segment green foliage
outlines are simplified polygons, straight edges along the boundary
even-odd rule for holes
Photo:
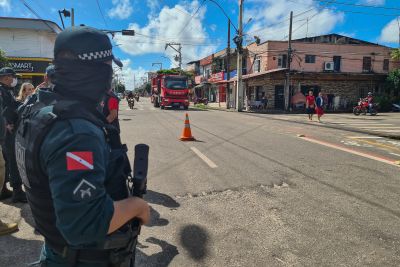
[[[389,90],[395,92],[396,95],[399,92],[400,88],[400,69],[396,69],[392,71],[388,74],[387,81],[387,86]]]
[[[124,84],[120,83],[118,83],[115,87],[115,91],[118,93],[124,93],[126,89]]]
[[[396,49],[394,49],[391,54],[392,59],[396,60],[400,60],[400,48]]]
[[[375,98],[375,102],[378,103],[379,107],[379,111],[390,111],[392,106],[392,102],[393,102],[391,97],[387,95],[383,95],[381,96],[376,96]]]
[[[4,51],[0,49],[0,68],[7,66],[8,66],[8,60],[6,56]]]
[[[158,74],[165,74],[169,75],[167,74],[174,75],[183,75],[189,77],[191,77],[195,75],[191,72],[185,71],[179,71],[179,69],[164,69],[162,70],[157,71]]]

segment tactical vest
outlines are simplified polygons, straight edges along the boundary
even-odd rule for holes
[[[111,179],[107,179],[106,190],[113,200],[120,200],[128,197],[129,195],[127,184],[127,179],[131,172],[128,158],[126,145],[122,145],[120,140],[118,131],[110,125],[106,124],[103,116],[92,111],[85,107],[82,103],[77,101],[63,100],[59,96],[52,92],[40,92],[38,95],[38,101],[31,105],[26,106],[22,112],[18,129],[16,135],[16,153],[18,168],[25,187],[27,196],[36,225],[36,229],[44,236],[47,244],[54,248],[59,248],[68,247],[67,243],[56,226],[56,217],[49,185],[49,178],[46,173],[40,162],[40,149],[43,141],[55,122],[62,120],[67,120],[77,118],[84,119],[94,124],[103,130],[107,142],[110,147],[109,163],[106,169],[106,173],[107,177],[114,177]]]

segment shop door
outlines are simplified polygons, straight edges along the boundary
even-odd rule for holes
[[[282,85],[279,85],[275,86],[275,109],[284,109],[284,86]]]

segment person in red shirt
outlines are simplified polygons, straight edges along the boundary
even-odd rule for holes
[[[313,95],[313,91],[310,90],[308,96],[306,98],[306,109],[310,122],[313,118],[313,116],[315,112],[315,97]]]
[[[120,127],[118,118],[119,104],[119,99],[114,93],[111,89],[106,95],[103,103],[103,113],[108,123],[113,125],[114,126],[120,131]]]

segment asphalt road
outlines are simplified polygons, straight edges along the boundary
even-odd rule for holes
[[[150,145],[150,158],[148,192],[146,198],[152,205],[152,221],[148,227],[144,227],[141,235],[137,261],[137,266],[400,266],[400,232],[399,179],[400,141],[347,131],[272,119],[267,116],[256,116],[226,112],[189,110],[191,129],[197,142],[184,142],[178,141],[184,125],[185,111],[177,110],[161,110],[153,108],[147,99],[141,99],[132,111],[123,103],[120,114],[123,141],[127,143],[132,154],[137,143],[146,143]],[[21,266],[36,259],[41,243],[41,237],[34,234],[32,227],[32,219],[27,205],[16,207],[7,202],[0,204],[0,217],[9,220],[20,220],[20,231],[10,236],[0,238],[0,266]]]

